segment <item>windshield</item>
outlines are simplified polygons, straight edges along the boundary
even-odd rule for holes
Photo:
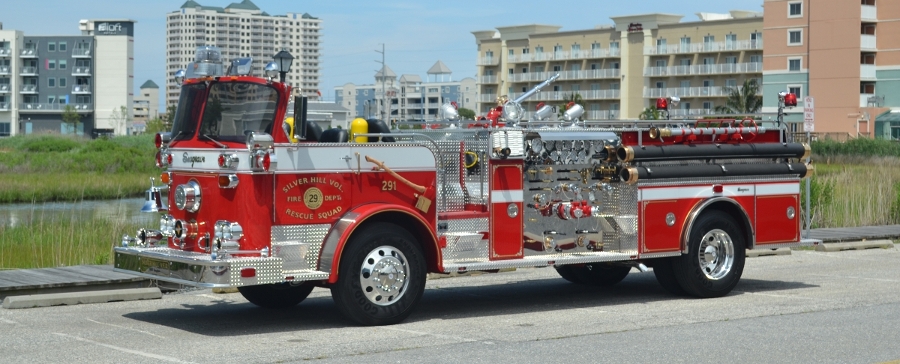
[[[274,121],[278,97],[276,90],[271,86],[262,84],[242,82],[227,82],[225,83],[213,83],[210,88],[200,127],[200,134],[218,140],[238,142],[246,142],[246,135],[250,132],[261,132],[272,134],[272,128]]]
[[[206,89],[206,84],[202,83],[198,83],[183,86],[173,123],[173,131],[172,129],[173,140],[186,139],[190,139],[195,132],[200,111],[202,110],[203,97]]]

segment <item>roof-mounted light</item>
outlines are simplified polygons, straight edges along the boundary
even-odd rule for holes
[[[178,69],[174,74],[174,80],[179,86],[182,85],[185,79],[186,73],[185,75],[185,70],[181,69]]]
[[[245,76],[250,74],[252,69],[252,57],[246,57],[244,58],[239,58],[231,61],[231,64],[227,72],[227,75]]]
[[[278,76],[279,72],[279,68],[277,63],[275,62],[270,62],[264,67],[265,76],[271,80],[273,80]]]

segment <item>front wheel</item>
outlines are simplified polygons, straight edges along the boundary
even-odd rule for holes
[[[246,286],[238,287],[238,290],[245,299],[254,304],[261,307],[278,309],[292,307],[300,303],[310,294],[314,287],[312,284],[305,283],[303,284],[281,283],[277,284],[273,284]]]
[[[376,223],[356,232],[347,244],[340,261],[338,282],[332,288],[332,296],[339,310],[350,319],[364,325],[386,325],[398,323],[408,317],[424,292],[426,269],[423,255],[413,236],[401,227],[391,223]]]
[[[716,211],[712,211],[703,214],[698,218],[690,232],[688,244],[688,254],[680,256],[672,261],[672,267],[679,285],[683,288],[686,293],[702,298],[719,297],[726,295],[736,286],[741,277],[745,261],[745,241],[740,229],[731,217],[726,214]]]

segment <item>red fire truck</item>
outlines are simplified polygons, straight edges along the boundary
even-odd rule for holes
[[[553,267],[563,278],[574,283],[605,286],[618,283],[633,269],[652,270],[665,290],[703,298],[727,295],[742,276],[746,250],[819,243],[801,236],[800,180],[812,173],[806,144],[786,142],[782,127],[764,128],[751,120],[655,121],[581,121],[581,105],[571,105],[559,120],[543,107],[527,120],[520,102],[553,80],[548,80],[516,100],[504,100],[485,122],[461,122],[451,104],[441,107],[441,119],[424,129],[389,129],[382,121],[355,120],[348,130],[334,129],[322,131],[306,119],[306,98],[291,96],[292,88],[276,79],[281,68],[267,65],[267,77],[251,77],[235,63],[226,75],[211,74],[217,57],[209,50],[195,62],[193,78],[177,75],[182,88],[172,132],[156,135],[162,184],[149,191],[161,215],[159,229],[142,229],[115,248],[115,269],[160,280],[198,287],[236,287],[249,302],[264,307],[290,307],[303,301],[315,286],[330,288],[338,309],[352,321],[368,325],[396,324],[408,316],[422,297],[427,274],[498,270],[506,268]],[[671,96],[657,101],[661,111],[679,100]],[[794,95],[781,94],[781,105],[796,104]]]

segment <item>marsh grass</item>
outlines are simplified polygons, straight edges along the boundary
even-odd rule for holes
[[[110,199],[140,196],[149,186],[149,178],[158,175],[159,171],[154,165],[155,149],[150,135],[124,136],[108,139],[93,140],[77,137],[45,135],[29,135],[0,139],[0,203],[60,201],[72,201],[78,199]]]
[[[900,223],[900,157],[889,156],[838,155],[822,156],[813,155],[817,173],[810,179],[813,185],[812,202],[812,228],[870,226]]]
[[[85,217],[77,214],[73,208],[72,214],[46,214],[38,208],[34,208],[28,222],[14,226],[0,226],[0,269],[10,269],[56,267],[89,264],[109,264],[113,245],[120,241],[123,233],[136,231],[140,226],[122,219],[97,217]]]

